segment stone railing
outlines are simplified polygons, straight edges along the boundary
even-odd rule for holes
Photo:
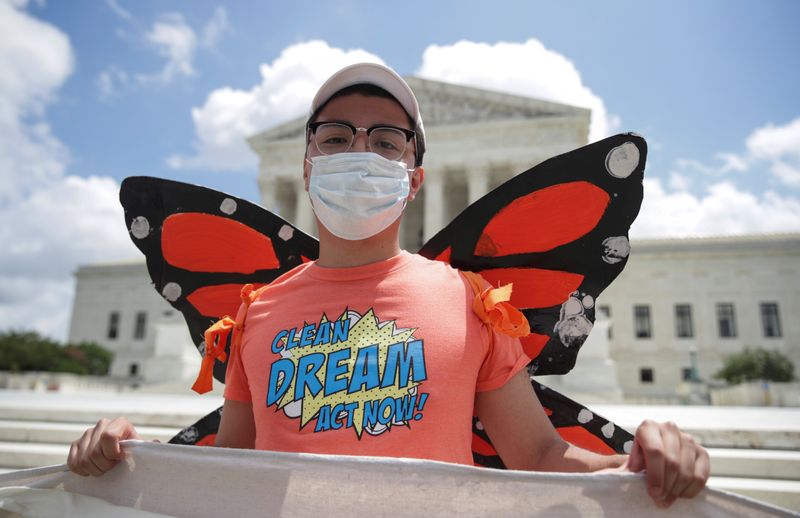
[[[720,388],[711,388],[710,393],[711,404],[717,406],[767,406],[800,407],[800,383],[796,382],[790,383],[763,381],[751,381],[732,386]]]

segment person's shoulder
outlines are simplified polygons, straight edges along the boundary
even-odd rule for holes
[[[413,270],[419,275],[425,276],[429,280],[437,279],[462,282],[460,271],[448,263],[443,261],[429,259],[418,254],[410,254]]]
[[[277,285],[292,281],[296,281],[302,279],[309,269],[313,264],[313,262],[305,262],[288,271],[283,274],[270,283],[277,286]]]
[[[267,285],[259,298],[260,299],[267,297],[270,293],[287,289],[291,289],[297,282],[302,282],[305,277],[308,270],[312,263],[311,262],[307,262],[301,264],[282,274]]]
[[[416,253],[408,253],[409,259],[416,268],[427,268],[435,270],[448,271],[458,271],[448,263],[443,261],[430,259]]]

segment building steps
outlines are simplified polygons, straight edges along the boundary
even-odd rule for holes
[[[5,420],[30,421],[46,421],[62,423],[96,423],[99,419],[125,416],[137,426],[168,427],[182,428],[191,424],[222,405],[223,399],[218,396],[191,396],[163,394],[105,393],[74,393],[70,394],[14,391],[10,390],[0,390],[0,416]]]
[[[649,418],[658,421],[672,421],[706,447],[723,448],[739,448],[781,450],[800,450],[800,408],[752,407],[728,407],[673,405],[629,405],[589,404],[589,408],[599,414],[632,433],[642,421]]]
[[[80,437],[86,429],[94,426],[96,422],[78,423],[62,423],[47,421],[26,421],[1,419],[0,424],[0,442],[47,443],[68,444]],[[136,426],[136,430],[141,440],[158,440],[165,443],[178,432],[181,428],[167,427]]]
[[[69,445],[65,444],[39,443],[0,442],[0,466],[4,468],[21,469],[37,467],[65,463],[69,449]]]
[[[734,449],[724,448],[708,448],[711,459],[711,476],[742,477],[765,479],[780,479],[800,481],[800,452],[794,451]]]
[[[712,476],[708,482],[707,486],[727,491],[797,511],[800,511],[800,480],[785,480]]]

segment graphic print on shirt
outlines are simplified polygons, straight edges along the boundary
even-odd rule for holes
[[[364,431],[371,435],[380,435],[395,426],[408,426],[424,417],[423,412],[429,394],[421,391],[421,383],[427,379],[423,341],[412,336],[416,329],[398,328],[394,320],[381,322],[371,308],[363,315],[347,309],[332,322],[324,313],[317,323],[306,323],[279,331],[269,342],[272,352],[281,356],[269,366],[266,405],[283,411],[288,418],[299,419],[299,430],[312,422],[316,433],[351,427],[360,441]]]

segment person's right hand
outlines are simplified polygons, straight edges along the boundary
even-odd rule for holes
[[[95,427],[86,430],[82,436],[71,444],[67,463],[70,470],[79,475],[84,476],[92,475],[97,476],[101,475],[115,466],[120,460],[124,459],[125,455],[120,446],[120,441],[128,439],[139,439],[138,435],[132,424],[124,416],[113,420],[101,419]]]

